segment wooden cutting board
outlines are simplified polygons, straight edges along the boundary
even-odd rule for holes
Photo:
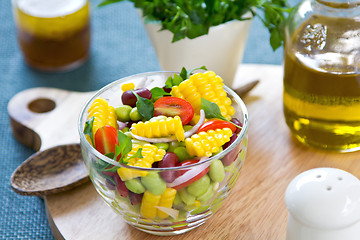
[[[234,88],[255,79],[260,79],[261,83],[244,99],[249,111],[249,139],[247,156],[238,181],[230,195],[218,212],[207,222],[198,228],[182,235],[169,237],[166,239],[209,239],[278,240],[285,239],[286,229],[287,210],[284,201],[284,194],[287,186],[293,178],[302,172],[312,168],[321,167],[333,167],[342,169],[360,177],[360,152],[342,154],[338,153],[330,153],[309,148],[297,142],[291,135],[285,123],[282,110],[282,67],[270,65],[250,65],[242,64],[239,69]],[[105,239],[164,239],[164,237],[153,236],[137,230],[128,225],[114,212],[105,204],[90,183],[69,191],[45,197],[46,208],[50,225],[56,239]],[[63,106],[62,101],[69,103],[60,110],[55,108],[62,115],[70,113],[75,116],[68,118],[68,127],[76,122],[80,106],[92,93],[61,92],[67,96],[58,102],[58,106]],[[52,128],[48,128],[45,135],[39,133],[45,121],[40,121],[36,124],[27,127],[36,131],[42,143],[37,145],[42,149],[56,143],[50,141],[46,136],[51,135]],[[75,124],[68,133],[72,136],[63,137],[62,141],[79,141]],[[54,113],[47,112],[51,119],[55,119]],[[75,99],[69,102],[68,97]],[[53,93],[49,97],[57,95]]]

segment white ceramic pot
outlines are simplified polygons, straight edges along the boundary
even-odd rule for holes
[[[159,31],[161,27],[160,24],[144,24],[149,37],[155,50],[162,69],[168,71],[180,71],[183,66],[188,70],[198,67],[205,66],[210,70],[214,71],[223,78],[224,82],[227,86],[231,87],[238,67],[242,59],[248,36],[251,24],[251,20],[241,21],[234,20],[214,27],[211,27],[208,34],[194,39],[185,39],[172,43],[173,34],[167,30]]]

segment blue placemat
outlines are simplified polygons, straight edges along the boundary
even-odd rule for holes
[[[160,70],[156,56],[143,27],[139,17],[131,4],[127,2],[101,8],[95,7],[100,1],[92,1],[92,38],[91,57],[83,66],[71,72],[55,74],[48,74],[32,70],[24,64],[16,39],[15,28],[12,15],[11,1],[0,1],[0,85],[2,90],[0,96],[1,111],[0,116],[0,212],[0,239],[53,239],[47,220],[43,200],[37,197],[27,197],[18,195],[12,191],[9,183],[11,174],[33,151],[16,141],[12,136],[7,113],[7,104],[10,98],[18,92],[28,88],[44,86],[80,91],[89,91],[98,89],[112,81],[122,77],[142,72]],[[259,20],[254,20],[244,58],[243,63],[255,63],[282,64],[282,49],[274,53],[270,48],[267,30],[262,27]]]

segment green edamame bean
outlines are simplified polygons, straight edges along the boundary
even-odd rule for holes
[[[138,111],[136,107],[131,110],[129,115],[131,120],[134,121],[138,121],[142,119],[142,116]]]
[[[125,181],[125,184],[126,186],[131,192],[139,194],[144,193],[146,189],[145,188],[142,184],[138,178],[133,178],[135,179],[132,179]]]
[[[154,143],[153,145],[157,146],[159,149],[163,149],[163,150],[167,151],[169,147],[169,143]]]
[[[204,212],[210,208],[210,207],[209,205],[205,205],[203,206],[199,206],[201,207],[194,209],[196,210],[191,211],[192,216],[193,215],[196,215]]]
[[[122,122],[129,122],[130,120],[130,113],[132,109],[132,107],[127,105],[123,105],[115,108],[115,112],[117,116],[117,120],[121,121]]]
[[[147,172],[149,173],[145,176],[141,178],[141,182],[145,187],[147,189],[153,194],[156,195],[160,195],[165,191],[166,187],[166,183],[165,183],[157,172]]]
[[[225,170],[221,160],[215,159],[210,166],[209,170],[209,174],[212,181],[217,182],[222,182],[224,180],[225,176]]]
[[[129,127],[124,127],[121,131],[124,133],[129,132]]]
[[[185,132],[191,130],[193,127],[194,126],[188,125],[184,125],[183,128]]]
[[[235,163],[234,162],[229,165],[225,167],[224,166],[225,172],[233,172],[234,171],[234,167]]]
[[[191,157],[188,153],[185,147],[181,146],[174,148],[174,152],[177,156],[179,161],[181,162],[191,158]]]
[[[215,156],[217,154],[221,153],[223,150],[223,148],[221,147],[219,147],[219,150],[211,155]]]
[[[170,142],[169,145],[169,147],[167,151],[170,152],[174,152],[175,148],[178,147],[182,146],[185,147],[185,142]]]
[[[163,119],[166,119],[167,117],[162,115],[161,116],[157,116],[150,119],[149,122],[159,121]]]
[[[198,197],[204,194],[208,189],[210,185],[210,179],[208,175],[207,174],[203,176],[203,177],[196,181],[190,184],[187,188],[188,193],[196,197]]]
[[[197,200],[198,200],[202,203],[203,203],[211,199],[211,198],[214,194],[214,190],[213,185],[212,183],[211,185],[207,190],[205,193],[198,197],[197,196]]]
[[[179,192],[176,192],[175,199],[174,197],[173,205],[179,205],[183,202],[182,201],[180,197]]]
[[[187,205],[191,205],[195,204],[195,196],[191,194],[189,194],[186,190],[186,188],[185,188],[178,190],[179,195],[182,201]]]

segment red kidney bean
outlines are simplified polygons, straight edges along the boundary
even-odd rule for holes
[[[130,202],[133,205],[138,205],[142,200],[143,194],[137,194],[130,191],[129,192],[128,194]]]
[[[164,86],[163,89],[165,92],[170,93],[172,89],[170,88],[168,88]]]
[[[120,178],[118,174],[115,174],[113,178],[114,178],[114,179],[117,184],[116,188],[120,196],[126,198],[128,195],[129,191],[126,186],[125,184]]]
[[[117,173],[115,172],[106,171],[102,171],[102,174],[109,177],[109,178],[107,178],[106,177],[105,183],[106,187],[111,190],[115,190],[116,188],[116,184],[113,182],[115,182],[114,177],[115,173],[117,176]],[[109,179],[110,177],[113,181],[112,181]]]
[[[112,180],[106,179],[105,183],[106,187],[110,190],[115,190],[116,189],[116,185],[111,181]]]
[[[237,125],[241,127],[242,127],[242,123],[236,118],[232,118],[231,121],[232,122]],[[242,128],[237,128],[235,132],[236,134],[240,133],[241,129]]]
[[[175,153],[169,152],[165,154],[163,158],[159,163],[158,161],[158,167],[161,168],[177,167],[179,161],[177,156]],[[165,182],[169,183],[173,182],[176,177],[178,176],[177,171],[164,171],[159,173],[162,178]]]
[[[232,136],[231,136],[229,141],[223,145],[223,150],[224,150],[230,146],[236,139],[237,138],[237,134],[235,133],[233,133]]]
[[[226,155],[221,159],[223,163],[224,166],[227,166],[231,164],[232,162],[236,160],[238,153],[239,150],[237,145],[233,150],[232,150]],[[230,141],[224,144],[223,146],[223,150],[224,150],[230,146],[237,138],[237,134],[235,133],[234,132],[230,138]]]
[[[226,155],[221,159],[222,162],[225,167],[231,165],[237,158],[241,151],[239,152],[238,153],[238,149],[235,148]]]
[[[122,102],[124,105],[128,105],[132,107],[136,107],[137,98],[136,97],[130,90],[123,92],[121,99],[122,97]],[[144,88],[140,88],[133,91],[138,94],[140,96],[144,98],[150,99],[152,98],[152,94],[149,89]]]

